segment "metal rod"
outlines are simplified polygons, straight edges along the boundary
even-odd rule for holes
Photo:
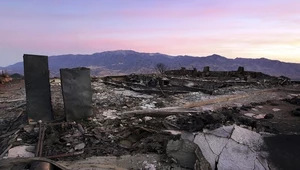
[[[38,141],[36,147],[35,157],[38,157],[39,155],[40,145],[41,137],[42,133],[41,135],[42,131],[42,128],[41,130],[42,126],[41,123],[43,122],[39,121],[38,120],[39,126],[39,132]]]
[[[8,153],[8,150],[14,145],[10,144],[3,152],[0,156],[0,159],[2,159],[6,153],[7,151]]]
[[[41,138],[39,149],[39,155],[37,156],[41,157],[42,156],[43,148],[44,139],[46,127],[44,126],[43,126]]]
[[[55,158],[59,158],[71,156],[76,156],[84,153],[84,151],[80,151],[80,152],[67,153],[56,155],[50,156],[46,156],[46,158],[50,159]]]
[[[73,125],[77,123],[75,122],[59,122],[57,123],[51,123],[47,124],[47,126],[51,126],[62,125]]]

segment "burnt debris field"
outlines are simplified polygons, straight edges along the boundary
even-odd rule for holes
[[[199,170],[218,169],[241,169],[245,170],[286,169],[300,169],[299,157],[300,153],[300,85],[286,77],[273,77],[263,73],[246,71],[242,66],[235,71],[212,71],[207,67],[200,71],[193,69],[182,68],[178,70],[167,70],[157,74],[135,74],[119,76],[95,77],[90,77],[90,70],[86,68],[60,69],[60,78],[49,78],[48,65],[48,57],[42,56],[24,55],[24,77],[11,78],[7,75],[1,78],[0,91],[0,169],[18,170],[29,169],[76,169],[80,170],[95,169],[141,169],[145,170],[164,169],[195,169]]]

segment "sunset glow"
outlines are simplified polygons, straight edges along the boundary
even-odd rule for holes
[[[266,58],[283,61],[300,63],[300,0],[294,0],[227,0],[192,0],[188,1],[176,0],[89,0],[81,1],[67,0],[61,1],[57,0],[45,1],[31,0],[33,1],[0,1],[0,53],[1,61],[0,66],[5,66],[22,60],[23,53],[29,53],[50,55],[71,54],[89,54],[111,50],[128,49],[140,52],[158,52],[173,55],[207,56],[213,54],[218,54],[230,58],[242,57],[247,58]]]

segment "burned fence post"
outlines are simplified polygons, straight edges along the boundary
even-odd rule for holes
[[[71,69],[60,69],[61,83],[64,102],[66,118],[67,122],[68,121],[87,120],[93,116],[92,103],[92,91],[91,86],[90,69],[86,68],[75,68]]]
[[[202,76],[206,77],[210,76],[210,67],[209,66],[205,66],[203,69],[203,74],[202,72],[203,75]]]
[[[203,72],[208,73],[206,72],[210,72],[210,67],[208,66],[206,66],[203,68]]]
[[[26,90],[26,97],[27,109],[28,119],[29,123],[37,122],[38,120],[47,121],[51,121],[53,118],[51,99],[50,84],[49,79],[48,56],[47,56],[25,54],[23,55],[24,67],[25,84]]]
[[[238,67],[238,68],[237,72],[241,74],[243,74],[245,71],[244,67],[240,67],[242,66]]]

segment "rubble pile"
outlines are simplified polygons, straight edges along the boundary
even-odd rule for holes
[[[49,124],[46,129],[44,143],[45,146],[43,156],[48,157],[48,156],[59,155],[67,153],[78,153],[78,151],[85,151],[76,157],[70,159],[80,159],[92,156],[117,156],[129,154],[146,153],[165,154],[168,140],[174,140],[179,139],[181,133],[177,134],[174,132],[200,132],[204,129],[214,130],[225,125],[229,125],[236,124],[245,128],[258,132],[279,133],[274,127],[272,123],[259,119],[254,119],[240,114],[241,111],[248,111],[260,104],[252,104],[252,105],[230,108],[223,108],[217,111],[208,111],[193,113],[168,114],[168,115],[159,114],[150,116],[149,114],[143,115],[125,115],[117,111],[113,112],[116,116],[114,117],[105,112],[102,118],[96,119],[90,122],[85,122],[69,124],[60,124],[53,126]],[[31,131],[21,131],[20,136],[25,143],[30,144],[34,144],[38,133]]]
[[[2,73],[0,75],[0,84],[8,83],[8,82],[12,81],[12,78],[6,73],[2,71]]]
[[[260,89],[273,87],[291,84],[291,80],[288,78],[283,76],[279,77],[275,77],[264,74],[263,73],[246,71],[242,67],[235,71],[210,71],[206,69],[202,72],[195,70],[197,69],[189,70],[183,68],[180,70],[169,70],[160,75],[139,75],[131,74],[133,75],[115,76],[108,76],[103,78],[103,82],[108,85],[116,87],[123,88],[133,91],[148,94],[158,94],[163,96],[193,92],[200,92],[211,95],[225,94],[231,92],[233,92],[242,87],[247,88],[256,88]]]

